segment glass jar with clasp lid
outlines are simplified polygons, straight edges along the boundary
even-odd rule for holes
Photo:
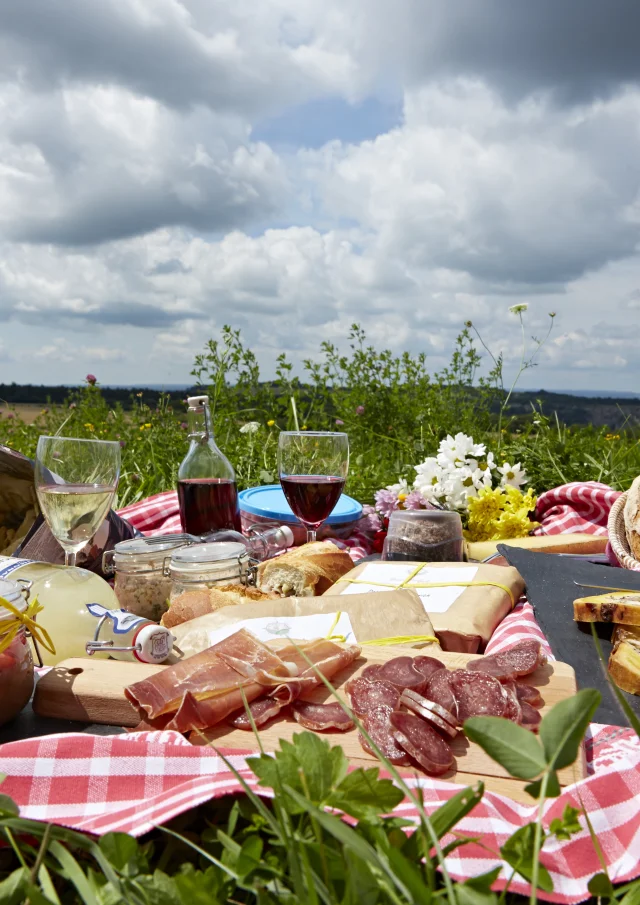
[[[231,542],[215,542],[184,547],[172,553],[169,565],[171,584],[170,601],[187,591],[210,589],[217,585],[240,584],[250,584],[253,580],[255,563],[244,544]]]
[[[169,561],[174,552],[189,545],[189,540],[153,538],[139,538],[118,543],[113,550],[106,551],[103,557],[103,569],[106,574],[115,573],[114,591],[122,608],[143,618],[158,622],[167,609],[172,583],[168,568]]]

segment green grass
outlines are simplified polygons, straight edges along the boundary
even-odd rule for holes
[[[449,433],[464,432],[487,444],[499,461],[521,461],[538,493],[568,481],[598,480],[624,490],[640,471],[640,444],[637,431],[627,426],[613,433],[607,428],[569,427],[549,419],[538,410],[510,419],[501,380],[501,357],[486,378],[477,378],[483,364],[467,326],[455,344],[450,366],[440,373],[430,374],[425,356],[379,351],[368,345],[363,330],[355,325],[350,334],[350,353],[342,355],[331,343],[323,343],[320,362],[303,361],[304,381],[293,377],[293,364],[281,355],[275,381],[263,382],[254,354],[243,346],[239,332],[224,327],[220,339],[210,341],[194,363],[193,377],[210,395],[217,441],[235,467],[240,489],[276,480],[276,449],[279,429],[346,429],[351,442],[351,465],[347,492],[364,503],[372,502],[375,491],[403,476],[413,480],[413,466],[436,451],[439,441]],[[71,393],[66,404],[46,408],[29,424],[15,409],[5,409],[0,419],[0,442],[33,457],[38,437],[42,433],[121,440],[123,465],[119,491],[119,506],[176,486],[177,469],[187,450],[186,406],[174,407],[165,398],[153,409],[134,396],[132,410],[108,406],[98,386],[86,385]],[[257,433],[241,433],[239,428],[249,420],[260,423]]]

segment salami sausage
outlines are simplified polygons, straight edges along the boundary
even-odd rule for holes
[[[540,712],[537,710],[526,701],[521,701],[520,703],[522,711],[522,725],[532,731],[536,732],[540,724],[542,718]]]
[[[256,727],[262,726],[279,713],[287,704],[274,698],[268,698],[264,697],[253,701],[248,705]],[[248,731],[252,731],[251,723],[245,709],[229,717],[228,722],[235,728]]]
[[[318,704],[297,700],[292,703],[292,709],[295,720],[303,727],[314,731],[320,731],[328,729],[336,729],[340,731],[346,731],[354,727],[354,722],[336,701],[325,704]]]
[[[522,719],[522,712],[520,703],[517,694],[517,687],[514,681],[504,682],[502,686],[506,696],[506,704],[503,716],[515,723],[521,723]]]
[[[516,683],[516,692],[519,702],[526,702],[534,707],[538,707],[543,704],[543,700],[538,688],[524,683]]]
[[[376,679],[385,681],[392,684],[402,691],[406,688],[411,688],[419,692],[423,691],[426,685],[426,679],[422,672],[415,667],[413,658],[409,656],[395,657],[381,666],[375,677]]]
[[[421,696],[405,690],[400,698],[400,704],[406,708],[429,722],[442,733],[449,738],[454,738],[457,734],[457,729],[450,714],[445,709]]]
[[[457,703],[452,691],[449,680],[451,673],[445,668],[434,673],[430,679],[424,694],[426,698],[438,704],[453,715],[457,720]]]
[[[508,680],[531,674],[546,661],[546,656],[538,640],[528,639],[503,652],[493,655],[487,656],[471,661],[467,666],[467,670],[483,672],[502,680]]]
[[[379,671],[381,667],[380,664],[372,664],[365,667],[360,674],[360,678],[365,678],[372,679],[376,678]]]
[[[381,705],[387,705],[393,709],[397,704],[400,694],[399,689],[387,682],[359,677],[351,680],[347,683],[346,688],[353,711],[361,718],[365,716],[375,707]]]
[[[407,765],[410,761],[405,750],[397,744],[392,733],[390,718],[394,712],[394,708],[386,704],[381,704],[371,709],[363,719],[363,726],[383,755],[394,764]],[[360,732],[359,739],[363,749],[377,758],[376,752],[370,746],[367,739]]]
[[[427,682],[436,671],[445,668],[444,664],[439,660],[433,657],[420,655],[413,658],[413,667],[423,674]]]
[[[395,711],[389,716],[393,732],[393,736],[398,744],[431,775],[439,775],[445,773],[453,763],[453,753],[448,743],[428,724],[420,717],[413,714]]]
[[[503,687],[498,680],[490,675],[467,670],[456,670],[450,673],[449,682],[454,696],[457,702],[457,715],[459,726],[467,719],[474,716],[504,716],[507,702],[507,697]]]

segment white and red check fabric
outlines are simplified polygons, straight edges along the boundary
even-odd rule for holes
[[[153,732],[104,737],[81,734],[64,734],[0,745],[0,771],[8,776],[1,789],[18,803],[22,815],[98,834],[116,830],[140,835],[204,801],[243,791],[239,781],[215,752],[205,747],[193,747],[175,732]],[[629,881],[640,874],[640,742],[630,730],[593,725],[586,743],[590,775],[545,806],[544,825],[561,814],[566,804],[586,807],[614,882]],[[472,844],[455,850],[446,861],[452,875],[459,879],[475,876],[501,863],[498,848],[518,827],[535,818],[537,806],[517,803],[496,793],[486,792],[481,803],[456,828],[456,832],[481,838],[482,845]],[[568,484],[540,496],[537,515],[542,524],[539,533],[606,533],[607,512],[618,494],[603,484]],[[588,898],[587,881],[600,868],[583,818],[581,832],[567,841],[547,840],[541,859],[553,878],[554,893],[539,897],[568,905]],[[169,491],[128,507],[119,513],[145,534],[158,534],[180,530],[176,493]],[[487,647],[488,654],[500,651],[533,634],[552,654],[529,603],[523,598],[497,629]],[[431,812],[458,790],[458,785],[422,777],[410,779],[421,786],[427,810]],[[260,790],[241,753],[234,751],[229,758],[246,782],[261,794],[269,796],[269,790]],[[372,550],[365,534],[341,543],[356,560]],[[416,818],[415,807],[407,800],[396,809],[396,813]],[[510,889],[527,895],[527,883],[515,878]],[[505,864],[497,887],[504,884],[511,871]]]
[[[10,743],[0,747],[0,771],[8,775],[1,789],[19,803],[22,817],[46,821],[96,834],[119,831],[139,836],[206,800],[243,792],[241,785],[222,759],[210,748],[192,746],[175,732],[144,732],[122,736],[58,735]],[[569,803],[578,808],[585,804],[613,879],[619,882],[633,879],[640,870],[640,810],[637,805],[640,788],[640,742],[627,730],[600,729],[588,746],[593,774],[548,803],[543,814],[546,827]],[[536,818],[536,804],[526,805],[487,791],[479,805],[456,828],[456,833],[481,838],[482,846],[473,844],[457,849],[446,861],[451,874],[458,879],[475,876],[503,863],[498,849],[517,828]],[[588,896],[587,882],[596,870],[597,861],[583,817],[582,831],[567,841],[548,840],[540,858],[554,880],[554,894],[542,897],[560,903],[577,903]],[[428,814],[458,791],[460,786],[407,773],[410,784],[421,788]],[[264,796],[271,796],[271,790],[261,790],[242,753],[226,752],[231,763],[253,790]],[[394,812],[403,817],[417,819],[416,807],[407,799]],[[512,891],[527,894],[527,883],[516,878],[511,885]],[[510,869],[504,864],[498,887],[509,877]]]

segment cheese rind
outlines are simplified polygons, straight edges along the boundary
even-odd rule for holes
[[[640,695],[640,648],[631,641],[621,641],[614,649],[609,660],[609,672],[613,680],[620,689],[635,695]]]
[[[640,593],[620,591],[601,595],[588,596],[576,599],[573,604],[574,614],[574,621],[585,622],[623,623],[629,625],[640,626]]]

